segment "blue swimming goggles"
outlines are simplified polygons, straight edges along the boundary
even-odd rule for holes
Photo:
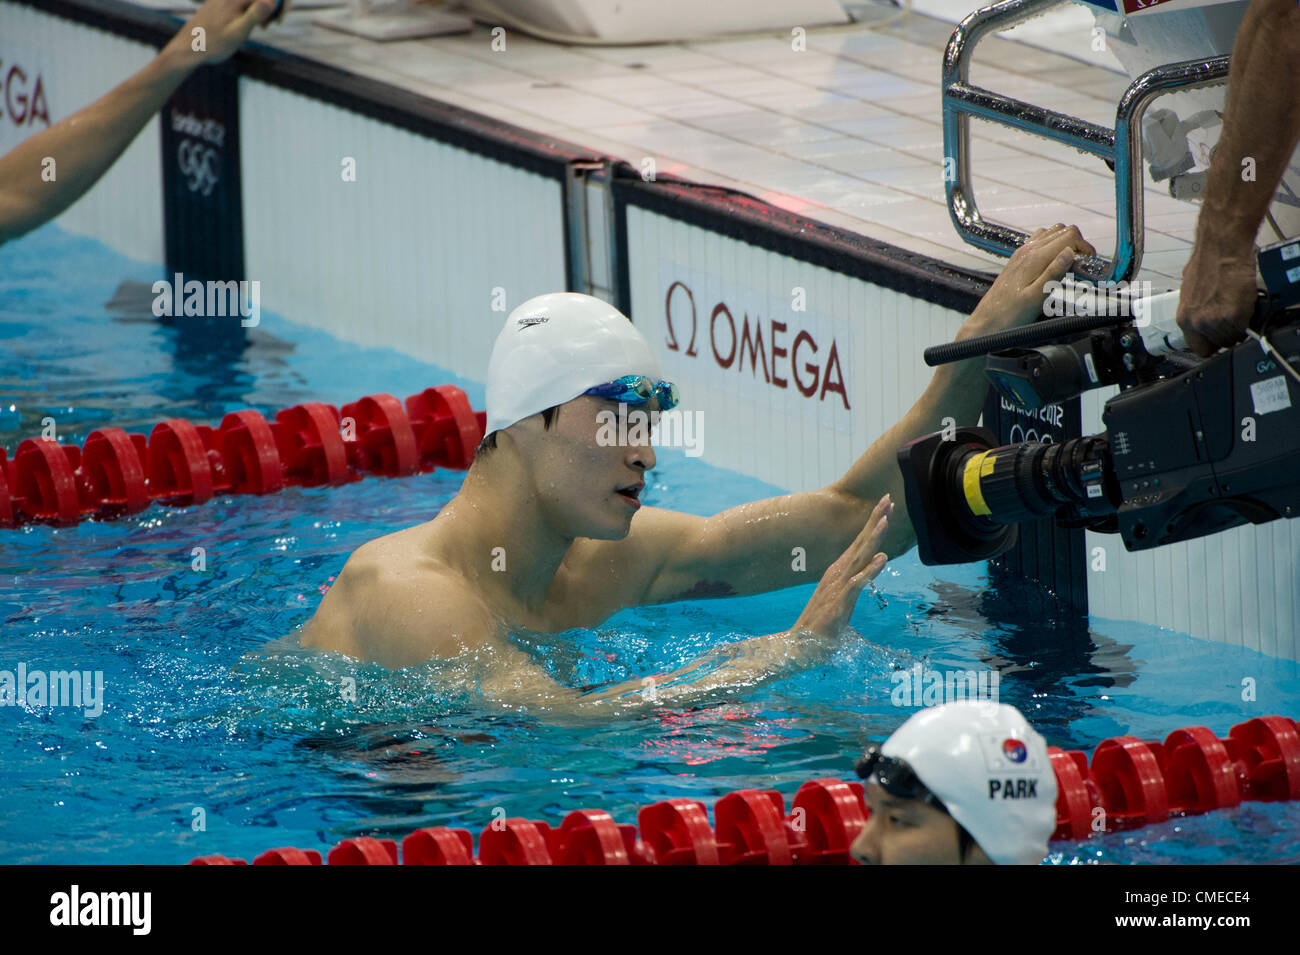
[[[649,377],[638,375],[627,375],[605,384],[597,385],[587,390],[582,394],[611,399],[633,406],[645,404],[653,397],[657,398],[660,411],[670,410],[679,403],[679,394],[677,386],[671,382],[661,381],[656,384]]]

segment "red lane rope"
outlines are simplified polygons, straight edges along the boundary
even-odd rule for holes
[[[24,439],[11,461],[0,447],[0,528],[34,521],[68,526],[88,517],[111,518],[139,512],[154,503],[182,506],[203,503],[218,494],[270,493],[292,485],[308,487],[349,483],[371,473],[395,477],[447,468],[468,469],[485,427],[485,412],[475,412],[462,389],[444,384],[408,397],[404,405],[388,393],[366,396],[339,409],[320,402],[305,403],[279,411],[270,422],[253,409],[227,414],[216,429],[175,418],[157,424],[148,438],[112,427],[93,430],[80,450],[48,438]]]
[[[556,830],[543,821],[514,818],[495,821],[479,834],[477,857],[470,831],[443,827],[423,828],[410,833],[400,842],[400,863],[407,865],[842,865],[851,863],[849,849],[868,817],[861,783],[822,778],[801,785],[787,814],[781,793],[751,788],[727,794],[715,803],[713,826],[702,801],[671,798],[640,809],[636,826],[618,823],[603,809],[571,811]],[[1300,800],[1300,724],[1281,716],[1265,716],[1232,727],[1225,739],[1200,726],[1176,729],[1161,743],[1124,735],[1100,742],[1090,762],[1084,752],[1047,749],[1058,783],[1056,839],[1084,839],[1093,832],[1110,832],[1160,822],[1167,818],[1234,806],[1243,801]],[[327,852],[329,865],[398,865],[399,847],[395,840],[358,837],[344,840]],[[320,852],[278,847],[255,857],[253,865],[321,865]],[[191,865],[247,865],[245,861],[214,854],[192,860]]]

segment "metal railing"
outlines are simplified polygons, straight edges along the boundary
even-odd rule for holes
[[[1141,124],[1146,108],[1154,98],[1169,91],[1201,88],[1226,83],[1231,58],[1224,56],[1180,62],[1151,69],[1137,78],[1119,99],[1114,128],[1109,128],[970,84],[968,73],[977,43],[988,34],[1007,30],[1067,0],[1008,0],[973,12],[957,26],[945,50],[942,75],[942,96],[946,195],[954,226],[967,243],[1007,257],[1028,238],[1028,232],[984,219],[976,203],[970,176],[969,122],[971,115],[1097,155],[1112,165],[1115,183],[1116,233],[1114,258],[1079,256],[1073,268],[1075,274],[1095,282],[1128,281],[1140,267],[1143,253],[1143,166]]]

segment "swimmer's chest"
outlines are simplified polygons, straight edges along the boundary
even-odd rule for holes
[[[546,604],[535,611],[516,603],[498,609],[498,616],[510,626],[519,627],[539,633],[555,633],[577,628],[589,629],[598,626],[619,610],[630,605],[619,581],[608,575],[594,575],[589,568],[576,568],[571,571],[561,572],[551,586]]]
[[[521,607],[512,607],[498,612],[498,616],[502,619],[508,628],[520,628],[539,633],[555,633],[577,628],[589,629],[597,626],[619,609],[574,596],[561,602],[551,601],[538,611],[530,611]]]

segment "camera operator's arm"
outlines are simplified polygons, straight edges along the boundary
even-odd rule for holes
[[[148,65],[93,103],[47,129],[32,135],[0,159],[0,244],[20,236],[62,213],[98,181],[186,78],[199,64],[227,59],[246,38],[256,24],[264,23],[274,11],[274,0],[208,0]],[[204,51],[193,50],[195,29],[203,29]],[[53,180],[42,177],[48,157],[55,161]]]
[[[1177,320],[1191,349],[1204,357],[1243,338],[1256,298],[1255,236],[1300,137],[1300,5],[1294,0],[1252,0],[1234,44],[1223,130],[1209,169],[1192,255],[1184,270]],[[1243,159],[1254,159],[1255,179],[1242,180]]]

